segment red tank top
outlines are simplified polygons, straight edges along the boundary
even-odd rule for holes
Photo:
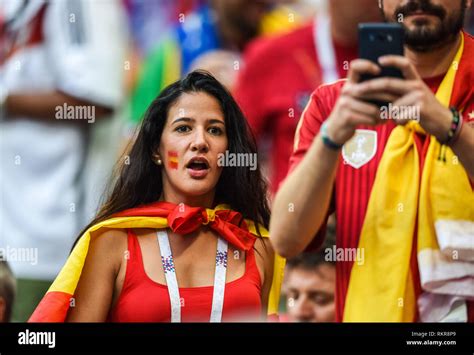
[[[127,262],[125,278],[121,293],[116,304],[109,313],[108,321],[113,322],[171,322],[171,307],[167,285],[156,283],[145,273],[140,246],[137,237],[132,231],[128,229],[128,244],[129,258]],[[258,320],[262,315],[261,294],[261,278],[257,267],[253,248],[246,254],[245,271],[243,276],[231,282],[226,283],[222,317],[222,322],[253,320]],[[181,322],[209,322],[212,306],[213,286],[188,288],[180,287],[179,291],[184,303],[181,309]]]

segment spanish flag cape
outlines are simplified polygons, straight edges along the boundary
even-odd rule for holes
[[[239,212],[233,211],[226,205],[220,205],[213,209],[208,209],[197,207],[190,207],[183,204],[177,205],[165,202],[158,202],[130,209],[116,214],[111,218],[92,226],[81,236],[62,269],[30,318],[28,322],[64,322],[84,265],[89,248],[91,238],[108,229],[148,228],[159,229],[169,228],[178,234],[187,234],[197,229],[202,225],[206,225],[215,231],[235,247],[241,250],[248,250],[253,247],[255,240],[259,236],[253,222],[242,218]],[[269,298],[268,311],[268,316],[277,316],[279,298],[285,260],[275,254],[273,281]],[[268,231],[259,225],[260,237],[268,238]]]
[[[417,252],[419,264],[420,276],[431,273],[423,269],[428,268],[435,272],[438,260],[422,258],[421,255],[440,255],[435,225],[441,222],[474,222],[474,194],[467,173],[450,148],[443,146],[433,136],[426,138],[430,141],[422,172],[419,165],[419,154],[415,145],[415,133],[426,134],[417,122],[413,121],[404,126],[397,126],[391,133],[378,168],[358,246],[365,250],[365,262],[352,268],[346,300],[343,321],[348,322],[411,322],[415,320],[417,307],[413,278],[410,267],[410,259],[413,237],[417,236]],[[462,33],[460,46],[454,60],[441,84],[436,97],[445,106],[455,106],[461,113],[474,96],[474,40],[469,34]],[[444,155],[444,159],[438,158]]]

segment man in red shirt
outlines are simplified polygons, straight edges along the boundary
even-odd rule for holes
[[[328,5],[329,16],[325,13],[321,14],[311,23],[282,36],[258,39],[249,46],[245,53],[244,61],[245,65],[240,73],[235,91],[236,98],[243,110],[261,146],[267,138],[271,142],[271,162],[270,166],[271,190],[275,192],[288,171],[288,162],[291,155],[295,130],[300,116],[309,99],[311,92],[322,83],[330,82],[346,76],[350,61],[357,57],[357,23],[362,22],[370,22],[382,20],[376,5],[376,0],[360,0],[356,1],[338,0],[331,0]]]
[[[378,74],[380,69],[379,65],[360,59],[352,61],[347,80],[319,87],[314,93],[300,120],[290,164],[290,173],[275,198],[270,228],[271,239],[277,252],[289,258],[302,251],[315,238],[321,244],[327,215],[335,210],[337,222],[337,250],[341,250],[342,258],[336,257],[336,317],[338,321],[376,321],[459,320],[474,319],[472,303],[464,302],[474,295],[449,299],[453,301],[441,310],[428,301],[437,295],[435,286],[425,281],[426,251],[436,250],[437,242],[427,241],[435,227],[440,245],[442,235],[440,213],[464,221],[462,234],[472,241],[474,226],[474,154],[474,63],[474,38],[461,31],[465,12],[472,4],[472,0],[380,0],[379,5],[387,21],[394,22],[402,18],[406,33],[406,57],[388,56],[380,60],[380,66],[395,66],[402,70],[405,80],[384,78],[359,83],[360,76],[365,73]],[[380,108],[368,103],[367,99],[390,101],[395,108],[410,107],[418,109],[417,125],[406,113],[388,120],[382,120]],[[345,251],[365,247],[365,266],[358,268]],[[464,268],[468,273],[459,276],[470,283],[463,287],[472,293],[473,263],[464,263]],[[451,290],[463,291],[454,284],[439,293],[449,294]],[[449,318],[454,307],[458,313],[455,318]],[[433,263],[440,261],[431,254]],[[440,200],[438,191],[445,193]],[[419,219],[430,215],[433,219]]]

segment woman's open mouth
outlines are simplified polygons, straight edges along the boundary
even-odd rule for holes
[[[201,179],[199,178],[204,178],[209,172],[209,163],[207,159],[203,157],[193,157],[186,165],[186,167],[187,171],[192,178]]]

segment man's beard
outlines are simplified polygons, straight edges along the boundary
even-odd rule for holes
[[[397,8],[391,19],[388,19],[384,14],[386,21],[398,22],[400,16],[404,19],[418,11],[422,11],[428,14],[433,15],[439,18],[441,23],[437,25],[434,29],[429,28],[429,24],[422,20],[415,22],[416,27],[410,31],[404,24],[405,30],[405,42],[408,47],[414,51],[419,52],[427,52],[445,45],[455,40],[458,34],[463,27],[466,9],[466,0],[461,0],[461,5],[460,10],[448,14],[442,6],[432,4],[430,0],[415,0]]]

